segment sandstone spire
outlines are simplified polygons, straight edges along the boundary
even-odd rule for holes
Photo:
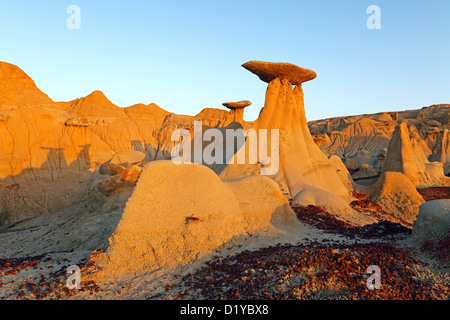
[[[429,162],[424,152],[420,139],[415,134],[411,138],[406,122],[397,126],[390,141],[387,154],[382,168],[382,172],[394,171],[403,173],[410,179],[415,186],[445,186],[450,185],[450,178],[444,176],[443,163],[437,162]]]
[[[289,193],[290,197],[294,198],[299,191],[306,187],[314,187],[323,189],[330,193],[349,200],[350,196],[348,191],[339,178],[337,171],[324,153],[317,147],[308,129],[304,107],[303,92],[301,83],[315,78],[315,72],[289,64],[281,63],[267,63],[251,61],[242,66],[257,74],[264,81],[270,81],[265,98],[265,104],[258,118],[253,124],[252,129],[258,131],[265,128],[270,136],[270,129],[279,129],[279,170],[272,178],[279,183],[282,190]],[[221,174],[222,179],[229,179],[247,175],[258,174],[259,167],[265,164],[259,164],[255,166],[245,165],[228,165]],[[271,138],[267,137],[268,149],[274,151],[270,144]],[[248,142],[245,149],[249,150]],[[297,84],[293,89],[292,84]]]

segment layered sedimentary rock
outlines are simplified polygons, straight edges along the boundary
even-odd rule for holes
[[[369,164],[367,159],[364,163],[373,165],[375,157],[382,149],[387,147],[395,126],[393,122],[384,122],[368,118],[360,117],[351,117],[347,118],[336,118],[320,121],[314,121],[309,124],[310,131],[314,136],[319,135],[326,136],[320,146],[326,153],[338,155],[346,164],[348,161],[348,168],[359,167],[353,164],[352,160],[357,156],[358,152],[363,151],[370,152],[372,158]]]
[[[423,181],[413,181],[418,185],[446,185],[448,180],[433,179],[441,169],[437,164],[427,163],[427,159],[445,164],[446,174],[449,167],[448,133],[449,105],[435,106],[415,111],[383,113],[366,119],[362,116],[344,117],[310,123],[308,128],[304,111],[302,83],[316,77],[315,72],[290,64],[253,61],[243,65],[268,83],[264,108],[255,122],[243,121],[241,108],[250,102],[231,103],[231,111],[206,108],[195,116],[177,115],[166,111],[154,104],[138,104],[125,108],[117,107],[99,90],[85,97],[66,102],[53,102],[19,67],[6,63],[0,62],[0,133],[2,137],[0,144],[0,225],[10,224],[32,217],[62,210],[68,201],[72,201],[75,193],[88,189],[87,181],[96,174],[96,168],[110,177],[110,187],[124,182],[115,175],[123,173],[127,167],[107,161],[120,151],[134,151],[143,153],[145,162],[170,159],[172,150],[180,141],[173,141],[172,134],[177,128],[193,132],[195,121],[202,121],[203,129],[214,128],[223,133],[228,129],[252,129],[260,135],[254,139],[248,135],[243,148],[246,152],[245,164],[209,166],[225,181],[270,172],[271,166],[270,159],[271,149],[278,157],[278,170],[269,176],[278,183],[283,193],[292,200],[305,187],[319,188],[349,201],[353,182],[347,171],[342,169],[342,161],[330,160],[326,155],[335,154],[349,166],[354,163],[353,174],[364,163],[378,170],[387,162],[386,151],[396,124],[400,121],[406,122],[414,138],[410,137],[415,159],[420,163],[418,171]],[[250,148],[259,143],[264,135],[267,140],[267,155],[258,154],[256,164],[249,160]],[[279,139],[279,153],[272,148],[272,138]],[[137,172],[126,172],[125,179],[134,180]],[[235,163],[241,146],[237,146],[234,157]],[[104,181],[104,191],[109,194],[108,184]],[[209,143],[202,143],[202,150],[208,147]]]
[[[362,150],[370,151],[371,155],[371,162],[366,164],[373,166],[376,170],[380,171],[383,164],[386,150],[396,126],[402,123],[406,123],[410,132],[417,134],[418,138],[422,139],[422,147],[428,146],[427,157],[429,161],[438,161],[444,163],[448,175],[450,164],[446,157],[441,157],[440,147],[445,130],[449,128],[450,105],[435,105],[417,110],[410,110],[398,112],[389,112],[341,117],[312,121],[308,124],[316,143],[326,154],[339,156],[344,162],[353,175],[358,168],[354,163],[358,162],[357,153]]]
[[[124,108],[117,107],[99,90],[85,97],[66,102],[54,102],[38,88],[34,82],[20,68],[0,61],[0,133],[2,137],[0,144],[0,225],[9,224],[36,216],[62,210],[76,188],[81,185],[85,187],[86,175],[92,175],[95,168],[111,158],[117,152],[125,150],[134,150],[144,153],[147,161],[158,159],[170,159],[170,153],[176,142],[171,141],[171,132],[180,127],[192,128],[194,120],[200,120],[213,127],[222,126],[229,121],[230,113],[224,110],[206,108],[196,116],[178,116],[164,110],[154,104],[139,104]]]

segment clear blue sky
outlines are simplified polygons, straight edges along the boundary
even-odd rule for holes
[[[307,120],[319,119],[336,116],[420,108],[434,104],[450,103],[450,0],[409,1],[401,0],[321,0],[247,1],[243,0],[165,1],[137,0],[120,1],[86,0],[0,0],[0,60],[18,65],[35,80],[36,84],[55,101],[66,101],[85,96],[97,89],[103,91],[112,102],[122,107],[140,103],[156,103],[170,112],[194,115],[206,107],[221,108],[225,101],[251,100],[254,104],[246,110],[246,120],[255,120],[263,104],[267,85],[240,66],[250,60],[288,62],[317,71],[317,79],[304,84]],[[370,30],[366,27],[367,7],[373,4],[381,8],[381,30]],[[69,5],[78,5],[81,10],[81,30],[69,30],[66,26],[67,15],[66,10]]]

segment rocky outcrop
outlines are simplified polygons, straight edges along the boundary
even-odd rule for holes
[[[252,104],[251,102],[247,100],[242,100],[244,101],[232,102],[227,102],[223,103],[223,107],[224,106],[232,110],[234,109],[238,109],[245,108],[251,105]]]
[[[442,200],[435,200],[427,202],[420,206],[420,210],[416,220],[414,221],[412,233],[412,238],[416,246],[422,251],[440,260],[446,267],[450,266],[450,199],[444,199]]]
[[[257,120],[253,122],[252,129],[260,133],[260,137],[266,134],[268,150],[279,153],[279,169],[271,177],[279,184],[282,189],[287,191],[292,199],[305,186],[312,186],[323,189],[345,199],[349,199],[349,191],[342,183],[335,169],[327,157],[315,144],[308,129],[305,114],[302,88],[300,84],[293,88],[291,83],[286,79],[282,80],[275,78],[268,86],[265,99],[265,104]],[[246,165],[239,165],[228,166],[220,175],[224,180],[260,173],[261,168],[270,167],[270,163],[265,163],[261,158],[259,165],[248,165],[250,162],[248,157],[250,150],[248,140],[245,145],[246,155]],[[273,137],[279,145],[272,145],[272,128],[280,137]],[[280,150],[275,150],[277,146]],[[238,163],[235,158],[234,163]]]
[[[426,155],[421,139],[414,135],[411,136],[406,123],[404,123],[396,127],[396,128],[389,145],[385,161],[382,168],[382,172],[400,172],[407,176],[415,186],[450,186],[450,178],[445,176],[443,168],[444,164],[440,162],[429,162]]]
[[[362,150],[370,151],[372,160],[368,164],[380,171],[386,154],[383,150],[387,148],[392,137],[395,127],[405,122],[409,131],[417,135],[429,161],[438,161],[444,164],[445,168],[450,167],[447,159],[441,157],[440,146],[445,130],[449,128],[450,105],[435,105],[417,110],[410,110],[399,112],[389,112],[341,117],[312,121],[307,123],[317,145],[328,155],[334,154],[339,156],[351,171],[358,168],[356,157],[357,153]]]
[[[129,181],[125,179],[124,180],[120,174],[113,176],[105,179],[99,182],[97,185],[98,190],[104,195],[108,197],[115,194],[121,193],[127,191],[132,191],[136,184],[137,176],[135,181]]]
[[[37,87],[34,81],[24,72],[16,66],[5,62],[0,62],[0,107],[7,106],[41,105],[52,105],[53,101],[44,93],[39,89]]]
[[[414,222],[413,227],[412,237],[417,244],[421,246],[428,241],[433,240],[443,241],[442,240],[449,236],[450,228],[450,199],[445,199],[443,200],[435,200],[427,202],[421,205],[417,218]]]
[[[5,63],[0,63],[0,132],[2,136],[0,147],[0,224],[10,224],[39,215],[46,214],[62,210],[71,198],[75,188],[79,186],[85,175],[92,175],[96,167],[104,163],[121,150],[135,150],[145,154],[146,160],[169,159],[174,143],[170,141],[170,135],[179,125],[183,126],[187,123],[193,123],[196,117],[186,116],[187,122],[173,121],[172,114],[153,104],[139,104],[126,108],[121,108],[115,105],[100,91],[95,91],[86,97],[67,102],[54,102],[38,89],[33,81],[18,67]],[[214,126],[224,123],[229,115],[226,110],[211,109],[196,116]]]
[[[144,169],[135,189],[127,204],[117,228],[110,238],[107,251],[94,260],[103,270],[94,277],[101,281],[104,277],[109,281],[113,279],[117,281],[169,265],[186,263],[210,253],[212,249],[231,243],[237,239],[252,234],[275,234],[289,230],[300,230],[301,226],[291,208],[275,182],[265,177],[251,177],[232,182],[222,182],[216,174],[205,166],[194,164],[175,164],[171,161],[156,161],[151,163]]]
[[[125,150],[115,154],[110,160],[102,164],[99,168],[99,174],[111,176],[105,178],[97,184],[98,190],[104,195],[108,197],[125,191],[132,191],[139,177],[142,170],[141,166],[146,163],[146,155],[142,152],[130,150]]]
[[[109,161],[118,152],[125,150],[136,152],[146,161],[170,159],[172,149],[180,142],[170,139],[175,129],[185,129],[192,133],[195,121],[202,121],[204,128],[229,129],[243,129],[266,130],[268,149],[270,153],[272,141],[271,129],[278,130],[279,146],[279,170],[269,176],[277,182],[287,198],[292,199],[305,187],[319,188],[349,201],[352,182],[339,162],[334,164],[324,153],[336,155],[346,163],[368,163],[372,159],[371,165],[378,170],[385,159],[380,156],[389,143],[396,122],[403,120],[420,139],[411,139],[416,158],[426,165],[426,178],[432,172],[441,170],[438,165],[423,160],[424,155],[442,163],[448,160],[448,114],[450,106],[435,106],[418,111],[379,114],[375,119],[366,119],[362,116],[336,118],[307,125],[304,109],[302,83],[316,77],[315,72],[289,64],[252,61],[243,65],[269,83],[266,94],[265,104],[258,119],[253,122],[245,122],[236,108],[249,103],[245,101],[230,104],[231,111],[210,108],[206,108],[195,116],[177,115],[166,111],[154,104],[138,104],[125,108],[120,108],[113,103],[100,91],[95,91],[87,96],[65,102],[55,102],[37,88],[36,84],[18,67],[5,63],[0,63],[0,157],[0,225],[10,224],[39,215],[60,211],[74,199],[74,193],[87,192],[87,180],[99,173],[103,180],[113,178],[110,182],[122,182],[120,175],[131,165],[141,165],[133,161],[129,163]],[[260,157],[256,163],[251,163],[248,158],[250,143],[248,136],[244,147],[247,158],[244,165],[220,166],[209,166],[225,181],[261,174],[263,170],[270,170],[269,155]],[[125,179],[135,180],[135,174],[128,174]]]
[[[399,172],[392,172],[388,171],[383,173],[374,185],[370,189],[369,193],[372,201],[381,206],[383,210],[398,218],[406,227],[411,227],[419,211],[419,206],[425,202],[422,196],[418,192],[415,186],[407,176]]]
[[[353,198],[351,191],[351,180],[345,177],[345,172],[339,173],[339,164],[331,162],[315,143],[308,129],[305,113],[302,87],[300,83],[295,86],[286,79],[293,75],[276,77],[269,84],[266,92],[265,103],[258,118],[253,123],[251,128],[259,140],[263,139],[269,154],[279,156],[278,160],[264,158],[259,154],[258,163],[252,164],[250,160],[251,146],[251,139],[247,139],[242,149],[246,158],[245,164],[238,164],[238,154],[233,158],[232,165],[225,167],[218,175],[226,181],[242,177],[255,175],[266,174],[276,182],[287,197],[292,200],[295,205],[315,205],[329,208],[340,220],[349,221],[356,225],[361,225],[374,222],[373,219],[358,218],[354,211],[348,204]],[[273,173],[269,171],[276,167]]]
[[[437,161],[443,163],[444,163],[444,172],[447,177],[450,173],[450,130],[448,128],[439,134],[435,148],[435,149],[431,158],[432,161]]]
[[[355,181],[358,181],[362,179],[377,178],[378,178],[378,172],[375,168],[370,165],[366,164],[362,164],[359,169],[355,171],[352,177]]]

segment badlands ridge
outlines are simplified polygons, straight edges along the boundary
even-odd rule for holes
[[[331,219],[349,227],[356,228],[387,222],[412,230],[411,242],[421,246],[428,241],[448,241],[450,209],[448,200],[425,201],[420,189],[450,188],[450,105],[436,105],[418,110],[343,117],[306,122],[302,83],[316,78],[316,72],[290,64],[250,61],[242,66],[269,84],[259,118],[252,122],[243,121],[244,108],[256,108],[250,101],[223,102],[229,110],[208,108],[193,116],[173,114],[154,104],[138,104],[125,108],[116,107],[101,91],[67,102],[55,102],[39,89],[31,78],[17,66],[0,61],[0,259],[25,259],[29,257],[50,257],[54,260],[96,266],[82,276],[102,286],[128,288],[126,297],[140,298],[149,296],[143,288],[155,279],[164,279],[171,270],[201,262],[222,250],[234,252],[241,246],[259,248],[280,242],[293,242],[321,236],[321,231],[298,217],[298,209],[321,208]],[[247,151],[245,164],[173,164],[170,153],[178,142],[170,139],[176,129],[186,129],[194,140],[194,121],[202,121],[204,128],[254,130],[268,133],[267,143],[272,147],[272,129],[278,130],[279,154],[279,170],[271,175],[260,175],[267,164],[263,161],[251,162]],[[360,210],[354,206],[364,196],[377,211]],[[247,138],[240,148],[251,150],[250,142]]]

